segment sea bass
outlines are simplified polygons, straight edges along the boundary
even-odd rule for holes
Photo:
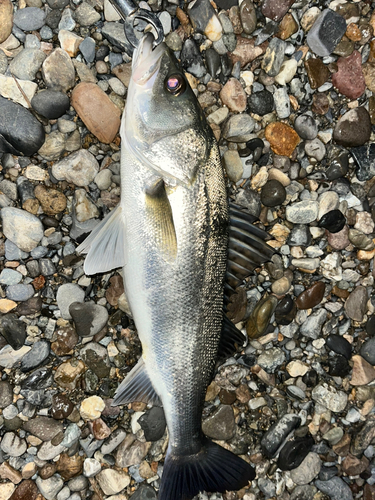
[[[142,346],[142,357],[118,389],[114,403],[121,404],[137,401],[163,405],[169,434],[169,443],[159,493],[159,500],[188,500],[203,490],[217,492],[240,489],[255,477],[254,470],[248,463],[204,437],[201,428],[201,419],[207,386],[212,379],[222,336],[224,279],[227,265],[229,217],[226,188],[218,147],[211,130],[178,62],[163,42],[152,50],[153,37],[149,34],[143,37],[133,57],[132,74],[121,129],[121,203],[91,234],[77,250],[87,253],[84,269],[87,275],[105,271],[122,266],[124,271],[125,290]]]

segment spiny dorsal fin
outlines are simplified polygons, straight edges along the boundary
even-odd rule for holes
[[[112,406],[122,405],[134,402],[140,402],[149,403],[154,405],[161,406],[161,402],[153,387],[146,370],[145,364],[142,357],[141,357],[138,362],[127,375],[118,388],[116,392],[115,397],[112,403]]]
[[[107,272],[125,265],[124,253],[125,251],[125,223],[120,204],[112,211],[95,227],[91,233],[75,250],[79,253],[87,253],[84,265],[84,270],[87,275]]]
[[[151,186],[146,192],[146,208],[148,211],[149,219],[151,226],[150,234],[153,234],[156,242],[163,256],[167,262],[174,261],[177,255],[177,241],[171,206],[165,189],[165,182],[160,178],[156,183]]]

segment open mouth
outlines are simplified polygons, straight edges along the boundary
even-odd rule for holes
[[[141,40],[139,45],[133,55],[133,63],[132,68],[133,72],[132,77],[135,83],[139,85],[143,85],[151,79],[153,75],[155,75],[159,68],[162,55],[165,49],[165,43],[159,44],[154,50],[152,46],[154,39],[153,35],[151,33],[147,33]]]

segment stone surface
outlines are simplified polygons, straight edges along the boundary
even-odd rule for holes
[[[101,331],[108,321],[108,313],[106,308],[91,302],[73,302],[69,307],[69,312],[75,324],[78,335],[82,337],[87,337],[92,336]]]
[[[65,93],[50,89],[39,91],[32,99],[31,103],[34,109],[40,114],[45,117],[49,119],[54,119],[58,118],[64,114],[69,108],[70,104],[68,96]]]
[[[71,304],[84,301],[85,294],[81,287],[74,283],[67,283],[60,286],[56,296],[57,304],[61,312],[61,316],[65,319],[72,319],[69,309]]]
[[[242,86],[238,80],[234,78],[230,78],[224,86],[220,92],[220,96],[222,103],[228,107],[231,111],[236,112],[241,112],[245,111],[247,105],[247,101],[245,92],[242,87]]]
[[[334,129],[333,136],[334,140],[339,144],[346,147],[361,146],[369,140],[371,132],[371,122],[370,117],[367,111],[363,106],[350,110],[340,117]]]
[[[307,455],[299,466],[291,471],[290,475],[294,483],[298,485],[308,484],[319,474],[321,467],[321,459],[317,453],[310,452]]]
[[[1,210],[1,215],[3,223],[3,231],[6,237],[10,239],[18,248],[26,252],[33,250],[36,247],[43,236],[43,226],[39,219],[35,216],[25,211],[11,207],[6,207]]]
[[[281,20],[293,4],[295,0],[263,0],[261,8],[263,15],[271,19],[276,22]]]
[[[343,391],[338,391],[334,388],[325,383],[323,383],[318,385],[313,389],[312,394],[312,399],[323,406],[324,406],[333,412],[340,412],[344,410],[346,406],[348,397]]]
[[[315,21],[306,38],[307,43],[311,50],[317,55],[321,57],[327,56],[332,53],[346,31],[346,23],[344,18],[331,9],[324,9]]]
[[[202,425],[202,429],[205,435],[206,435],[212,439],[221,440],[225,440],[230,439],[234,436],[235,430],[235,425],[233,411],[230,405],[222,405],[211,415],[203,421]]]
[[[265,130],[265,135],[266,139],[270,142],[271,148],[276,154],[283,156],[291,156],[291,155],[300,141],[300,139],[298,135],[293,128],[286,124],[281,122],[275,122],[268,125]]]
[[[366,288],[362,286],[357,286],[351,293],[345,303],[345,310],[348,316],[352,319],[356,321],[362,321],[367,309],[367,292]]]
[[[65,180],[74,184],[77,186],[87,186],[95,177],[99,170],[99,166],[97,161],[93,155],[83,148],[78,151],[73,153],[67,157],[54,164],[52,168],[52,172],[55,178],[59,180]]]
[[[280,446],[291,432],[300,425],[301,421],[300,417],[296,415],[292,414],[286,414],[280,419],[271,426],[262,437],[261,444],[263,454],[268,458],[271,458],[275,456]]]
[[[363,94],[366,88],[365,81],[362,71],[362,60],[361,55],[358,51],[354,51],[349,57],[340,57],[337,62],[338,67],[338,71],[332,75],[332,83],[339,91],[341,93],[350,99],[357,99]]]
[[[341,478],[337,477],[333,477],[327,481],[323,481],[317,480],[315,482],[316,487],[322,492],[326,494],[333,500],[353,500],[353,496],[351,491],[349,487]]]
[[[307,309],[312,308],[319,304],[322,300],[324,295],[325,290],[325,286],[324,282],[320,281],[315,283],[299,295],[296,301],[296,304],[299,309]]]
[[[360,386],[365,385],[371,382],[375,379],[375,368],[366,361],[365,359],[358,355],[352,356],[353,366],[352,377],[350,381],[351,385]]]
[[[105,495],[115,495],[121,491],[129,485],[130,481],[130,476],[126,472],[122,471],[117,471],[109,468],[100,472],[96,477],[99,484]]]
[[[46,58],[42,66],[42,70],[43,78],[47,86],[47,87],[65,92],[72,88],[75,83],[75,72],[73,64],[67,52],[61,48],[57,48]]]

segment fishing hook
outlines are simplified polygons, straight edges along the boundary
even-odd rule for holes
[[[131,0],[109,0],[117,12],[124,21],[124,28],[125,34],[130,44],[135,48],[138,46],[139,42],[134,32],[134,22],[136,19],[145,21],[153,27],[157,36],[153,43],[154,47],[163,41],[164,34],[163,27],[158,17],[153,12],[140,8]]]

